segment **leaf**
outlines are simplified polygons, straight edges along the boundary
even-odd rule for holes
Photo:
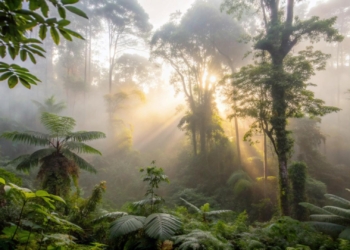
[[[99,217],[91,221],[91,223],[96,224],[97,224],[103,221],[110,219],[116,219],[118,217],[125,216],[128,214],[124,212],[109,212],[111,213],[106,213]]]
[[[24,51],[23,48],[20,52],[20,57],[22,61],[26,61],[27,57],[27,53],[25,49]]]
[[[66,139],[70,139],[81,142],[93,140],[104,138],[106,138],[106,136],[104,133],[97,131],[78,131],[76,132],[68,133],[68,138]]]
[[[4,179],[0,177],[0,184],[1,184],[5,185],[6,183],[5,179]]]
[[[58,20],[57,24],[62,27],[69,25],[71,22],[69,20],[63,19],[59,21]]]
[[[63,149],[61,153],[69,159],[73,161],[79,168],[87,171],[91,173],[97,173],[96,169],[90,164],[82,158],[74,153],[67,149]]]
[[[25,79],[21,78],[19,78],[19,80],[23,86],[27,88],[27,89],[31,89],[31,87],[30,83],[28,83]]]
[[[61,3],[64,5],[70,4],[74,4],[80,1],[78,0],[61,0]]]
[[[35,195],[39,197],[46,197],[51,195],[47,192],[48,191],[43,190],[39,190],[35,192]]]
[[[27,52],[29,56],[31,61],[32,61],[32,63],[36,64],[36,60],[34,56],[31,52],[27,51],[29,52]]]
[[[44,24],[43,23],[40,27],[39,31],[39,35],[40,39],[44,40],[46,37],[47,30],[47,26]]]
[[[339,238],[344,239],[349,241],[350,239],[350,227],[348,227],[340,233]]]
[[[110,238],[114,239],[127,234],[134,232],[143,228],[144,224],[146,218],[142,216],[127,215],[120,218],[111,223],[110,232]]]
[[[164,240],[169,239],[181,228],[182,224],[177,218],[171,215],[162,213],[155,213],[157,214],[152,214],[146,218],[144,227],[145,229],[145,233],[150,237],[156,239]]]
[[[60,39],[59,35],[55,27],[51,27],[50,30],[51,36],[56,45],[59,45]]]
[[[41,10],[42,14],[46,17],[48,17],[49,8],[46,2],[47,1],[41,1]]]
[[[10,89],[14,88],[18,83],[18,77],[15,75],[11,76],[8,80],[8,85]]]
[[[79,153],[83,153],[94,154],[102,155],[101,152],[94,148],[88,145],[81,142],[72,141],[68,141],[70,142],[65,143],[65,148],[75,151]]]
[[[66,12],[65,8],[61,7],[63,6],[58,6],[58,12],[61,18],[65,19],[66,17]]]
[[[88,19],[88,16],[81,10],[73,6],[65,6],[66,9],[75,14],[84,18]]]
[[[191,203],[180,197],[181,200],[184,201],[184,202],[195,210],[197,211],[195,212],[202,213],[202,212],[198,207]]]
[[[84,40],[84,38],[78,33],[72,30],[68,29],[65,29],[63,30],[72,36],[73,36],[77,38]]]
[[[14,72],[8,72],[4,73],[4,74],[0,76],[0,81],[4,81],[5,80],[14,74],[12,73]]]
[[[9,53],[11,58],[14,60],[16,56],[16,51],[14,47],[10,46],[8,48],[8,53]]]
[[[71,36],[63,29],[62,28],[58,28],[58,29],[60,33],[66,40],[71,41],[73,40]]]

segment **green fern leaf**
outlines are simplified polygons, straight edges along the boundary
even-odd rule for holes
[[[68,149],[68,150],[72,150],[78,152],[76,153],[80,153],[95,154],[102,155],[101,152],[94,148],[88,145],[81,142],[75,141],[69,141],[64,144],[64,147]]]
[[[325,194],[325,197],[330,200],[337,204],[338,205],[342,207],[350,209],[350,201],[349,201],[345,199],[332,194]]]
[[[74,162],[79,168],[87,171],[93,173],[97,173],[96,169],[90,164],[82,158],[74,153],[67,149],[63,149],[62,152],[63,155]]]
[[[324,209],[309,203],[305,202],[302,202],[298,204],[308,209],[313,213],[318,214],[326,214],[331,215],[332,213]]]
[[[350,219],[350,209],[346,209],[333,206],[326,206],[324,207],[323,208],[323,209],[332,213],[333,214],[343,217],[347,219]]]

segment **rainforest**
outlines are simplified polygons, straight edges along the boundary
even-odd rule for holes
[[[350,250],[350,75],[350,0],[0,0],[0,250],[216,250]]]

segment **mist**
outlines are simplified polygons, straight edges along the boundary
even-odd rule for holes
[[[272,7],[265,3],[261,10],[252,4],[240,9],[231,3],[242,1],[200,0],[191,1],[107,0],[103,1],[81,0],[73,5],[85,12],[89,19],[67,11],[67,17],[71,22],[68,27],[81,35],[85,39],[66,40],[62,31],[58,46],[48,33],[41,46],[45,49],[45,58],[36,56],[36,63],[7,55],[1,61],[8,64],[14,63],[26,68],[41,80],[29,90],[20,84],[10,89],[5,78],[0,87],[0,134],[15,131],[28,131],[49,132],[41,115],[47,112],[57,116],[72,117],[75,121],[74,131],[96,131],[104,133],[97,139],[87,143],[99,152],[91,155],[77,150],[83,159],[96,169],[96,174],[80,168],[68,181],[63,196],[72,207],[90,196],[99,185],[103,185],[103,194],[98,204],[99,211],[120,211],[141,216],[156,211],[177,216],[188,214],[192,205],[205,212],[220,209],[233,212],[224,218],[235,234],[241,233],[237,221],[244,217],[247,228],[255,222],[275,223],[276,216],[287,216],[304,222],[312,212],[305,209],[300,216],[297,204],[305,201],[320,207],[328,204],[326,193],[349,199],[348,184],[350,180],[350,104],[350,4],[348,0],[294,1],[294,26],[307,27],[296,31],[288,39],[290,47],[278,67],[274,55],[278,53],[263,43],[271,40],[274,47],[280,40],[274,38],[284,33],[271,31],[270,20],[274,19]],[[41,167],[30,167],[23,172],[13,160],[42,148],[39,143],[30,145],[3,135],[0,139],[1,169],[20,177],[22,186],[34,190],[45,189],[40,178]],[[204,214],[203,225],[192,224],[179,230],[184,234],[196,229],[210,232],[222,242],[244,244],[233,238],[213,231],[219,220],[206,219]],[[294,164],[303,164],[306,174],[301,176],[304,196],[298,200],[293,174]],[[147,171],[153,167],[159,169],[160,183],[147,185]],[[288,4],[283,2],[277,8],[281,13],[280,29],[288,20]],[[28,38],[41,40],[38,24],[25,34]],[[325,20],[323,30],[307,33],[318,20]],[[150,208],[146,203],[135,208],[133,203],[151,196]],[[95,240],[110,244],[105,223],[104,234]],[[91,242],[77,233],[78,243]],[[61,208],[60,212],[68,216],[71,208]],[[153,203],[155,189],[161,203]],[[108,249],[124,249],[121,242]],[[50,16],[60,18],[59,14],[50,10]],[[274,86],[285,91],[276,93]],[[299,20],[312,20],[310,25]],[[45,165],[43,158],[36,163]],[[278,130],[284,120],[283,131]],[[280,113],[279,105],[286,108]],[[278,68],[283,74],[277,75]]]

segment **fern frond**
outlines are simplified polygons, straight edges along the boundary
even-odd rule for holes
[[[20,142],[36,146],[48,146],[50,142],[50,136],[46,134],[35,132],[30,131],[22,132],[14,131],[12,132],[5,132],[0,136],[3,138],[10,140],[14,142]]]
[[[64,149],[61,151],[63,155],[74,162],[79,168],[87,171],[93,173],[97,173],[96,169],[90,164],[82,158],[74,153],[67,149]]]
[[[164,240],[169,239],[181,228],[182,224],[180,220],[174,216],[173,216],[169,214],[159,213],[154,213],[156,214],[152,214],[146,218],[144,227],[145,229],[145,233],[150,237],[156,239]]]
[[[114,219],[114,220],[119,217],[125,216],[128,214],[124,212],[109,212],[111,213],[106,213],[99,217],[91,221],[92,224],[97,224],[103,221],[108,220]]]
[[[248,181],[251,181],[251,179],[247,174],[245,171],[241,170],[237,171],[231,174],[230,178],[227,180],[227,184],[231,185],[235,185],[239,180],[244,179]]]
[[[180,199],[186,203],[187,205],[191,207],[195,210],[196,210],[197,213],[201,213],[201,212],[200,208],[199,208],[193,204],[180,197]]]
[[[241,179],[237,181],[234,186],[233,190],[233,194],[236,196],[240,195],[243,192],[251,188],[253,184],[250,180],[245,179]]]
[[[68,133],[72,131],[76,123],[74,119],[70,117],[59,116],[51,113],[43,112],[41,116],[41,123],[49,130],[51,134],[53,134],[57,136],[64,136],[68,134]]]
[[[332,194],[325,194],[324,196],[328,199],[341,206],[342,207],[344,207],[350,209],[350,201],[349,201],[345,199]]]
[[[78,131],[76,132],[71,132],[67,134],[67,140],[69,139],[75,141],[81,142],[98,139],[105,138],[106,138],[106,136],[103,132],[93,131]]]
[[[69,141],[65,143],[64,142],[64,147],[68,149],[68,150],[72,150],[78,152],[76,153],[80,153],[95,154],[102,155],[101,152],[94,148],[84,143],[76,141]]]
[[[350,219],[350,209],[346,209],[333,206],[326,206],[324,207],[323,208],[323,209],[332,213],[333,214],[343,217],[347,219]]]
[[[308,209],[313,213],[318,214],[323,214],[332,215],[332,213],[324,209],[309,203],[305,202],[302,202],[298,204]]]
[[[110,229],[110,239],[114,239],[132,232],[142,229],[146,218],[142,216],[138,216],[128,215],[117,219],[116,221],[112,222]]]

